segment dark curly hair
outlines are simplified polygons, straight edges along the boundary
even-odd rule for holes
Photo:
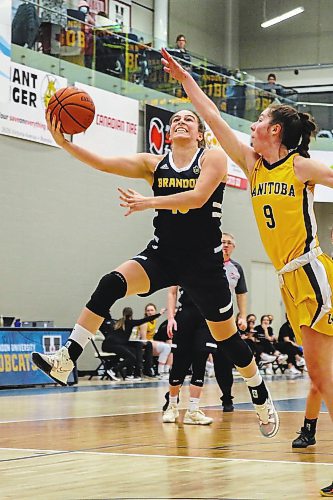
[[[299,112],[290,105],[281,104],[273,104],[268,107],[271,118],[270,124],[280,124],[282,127],[282,144],[285,145],[288,150],[297,149],[300,155],[307,158],[310,157],[308,150],[311,136],[315,137],[317,130],[317,125],[313,117],[307,113]]]

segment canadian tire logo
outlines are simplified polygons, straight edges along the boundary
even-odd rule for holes
[[[165,137],[164,132],[164,124],[159,118],[155,117],[151,119],[149,129],[149,150],[152,154],[156,154],[161,155],[164,151],[164,141]]]

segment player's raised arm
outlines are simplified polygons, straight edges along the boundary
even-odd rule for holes
[[[320,184],[328,187],[333,188],[333,167],[329,167],[321,162],[317,160],[310,158],[305,158],[299,155],[295,160],[294,164],[295,172],[297,176],[302,182],[312,184]]]
[[[140,153],[129,156],[119,157],[104,157],[81,147],[68,141],[60,130],[61,126],[60,120],[56,125],[56,120],[51,121],[49,112],[46,116],[47,126],[55,141],[58,145],[64,149],[75,158],[95,169],[108,173],[131,178],[142,178],[152,185],[153,177],[153,172],[156,165],[162,157],[146,153]]]
[[[124,215],[129,215],[134,212],[150,209],[164,209],[184,211],[200,208],[204,205],[221,182],[225,182],[227,174],[227,158],[225,154],[222,150],[206,150],[202,160],[202,167],[200,175],[194,189],[171,195],[150,197],[146,197],[131,189],[125,190],[119,188],[121,202],[121,207],[128,208],[128,212]]]
[[[216,106],[200,88],[190,74],[179,65],[165,49],[162,49],[162,61],[165,71],[171,74],[172,77],[180,81],[190,99],[198,112],[211,128],[220,144],[230,158],[243,169],[246,175],[252,167],[257,157],[255,153],[251,147],[246,145],[240,141],[228,124],[222,118]]]

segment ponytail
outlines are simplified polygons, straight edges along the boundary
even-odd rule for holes
[[[306,113],[299,112],[298,114],[301,121],[302,126],[301,131],[301,142],[297,148],[300,155],[304,157],[309,158],[310,156],[308,151],[310,142],[311,136],[315,137],[317,130],[317,126],[313,118],[310,114]]]
[[[311,136],[315,137],[317,130],[317,126],[313,118],[309,113],[297,112],[297,110],[288,105],[271,105],[270,107],[271,120],[271,124],[279,123],[282,127],[282,136],[281,143],[289,150],[296,149],[302,157],[310,158],[309,151],[308,153]]]

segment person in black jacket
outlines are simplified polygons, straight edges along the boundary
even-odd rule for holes
[[[133,319],[133,310],[129,307],[124,307],[122,318],[114,322],[110,317],[105,319],[100,328],[105,338],[102,344],[102,348],[104,352],[111,352],[119,355],[122,359],[117,366],[116,370],[124,379],[132,376],[132,371],[134,379],[139,380],[142,376],[142,372],[148,376],[152,376],[152,365],[153,361],[152,354],[152,342],[131,341],[129,340],[134,327],[141,325],[159,317],[160,312],[153,316],[147,317],[140,319]],[[143,362],[143,346],[145,351],[145,358]]]

